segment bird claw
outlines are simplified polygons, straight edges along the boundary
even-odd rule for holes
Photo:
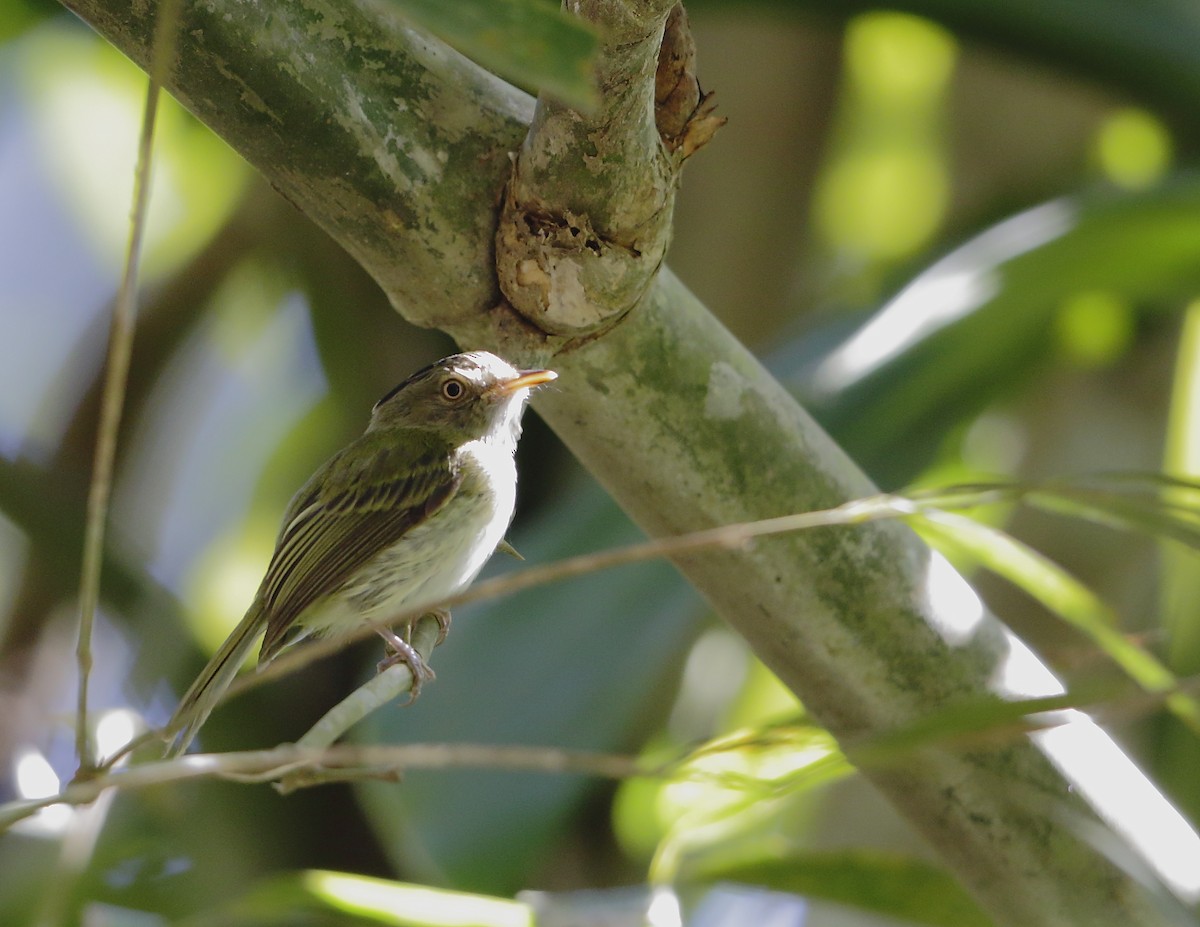
[[[408,699],[404,705],[412,704],[419,695],[423,684],[434,680],[437,676],[417,651],[408,642],[390,630],[387,634],[381,633],[386,642],[387,652],[384,658],[377,665],[377,670],[380,674],[397,665],[404,664],[409,668],[412,676],[412,682]]]
[[[451,614],[449,610],[443,609],[438,609],[428,613],[437,621],[439,628],[438,638],[435,643],[435,648],[443,643],[447,637],[451,622]]]
[[[400,634],[390,629],[378,629],[378,633],[384,639],[387,652],[384,658],[377,665],[377,672],[381,673],[394,666],[401,664],[407,665],[412,675],[412,682],[409,698],[405,705],[411,704],[418,696],[424,683],[435,679],[436,675],[419,653],[410,642],[415,621],[409,621]],[[452,617],[448,610],[438,609],[429,613],[438,623],[438,636],[433,647],[439,646],[446,639]]]

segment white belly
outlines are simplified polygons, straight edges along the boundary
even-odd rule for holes
[[[348,633],[365,623],[385,623],[414,606],[434,603],[461,590],[474,579],[502,541],[512,517],[515,504],[516,471],[510,446],[474,442],[462,450],[463,482],[453,497],[427,521],[409,531],[399,542],[379,553],[318,608],[301,616],[298,623],[311,633],[321,635]],[[485,480],[482,473],[490,473],[492,478]]]

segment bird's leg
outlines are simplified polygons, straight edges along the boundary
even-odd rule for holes
[[[413,676],[413,682],[408,704],[416,699],[424,682],[433,680],[436,676],[433,671],[410,642],[415,619],[407,622],[402,628],[400,633],[387,628],[376,629],[385,642],[387,650],[385,657],[377,666],[378,672],[382,672],[394,665],[402,663],[408,666]],[[428,613],[437,621],[439,629],[435,647],[441,644],[447,636],[451,618],[449,610],[439,609]]]

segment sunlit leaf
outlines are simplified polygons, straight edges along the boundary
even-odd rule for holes
[[[1063,479],[1031,482],[980,482],[923,488],[906,493],[909,497],[939,508],[985,505],[1000,502],[1022,502],[1037,508],[1116,529],[1139,532],[1154,538],[1173,540],[1200,551],[1200,482],[1163,473],[1143,472],[1102,472]]]
[[[1160,623],[1167,635],[1165,653],[1168,664],[1178,675],[1191,677],[1200,674],[1200,612],[1195,605],[1200,599],[1200,568],[1195,547],[1188,549],[1172,543],[1163,543],[1161,553]],[[1180,335],[1163,464],[1170,472],[1200,477],[1200,302],[1194,302],[1188,308]],[[1157,732],[1153,757],[1154,769],[1168,792],[1179,797],[1182,811],[1194,820],[1200,819],[1200,797],[1195,790],[1196,770],[1200,768],[1200,741],[1178,725],[1163,725]]]
[[[509,900],[333,872],[308,872],[302,881],[313,897],[336,909],[383,924],[399,927],[532,927],[533,915],[528,905]]]
[[[1151,537],[1176,541],[1200,552],[1200,487],[1196,483],[1162,474],[1101,474],[1093,477],[1052,484],[1028,494],[1027,501],[1035,506],[1114,527],[1141,532]]]
[[[510,900],[338,872],[313,870],[262,882],[244,896],[215,905],[210,915],[195,922],[199,925],[220,925],[224,927],[293,927],[299,923],[311,927],[532,927],[534,917],[528,905]]]
[[[756,730],[735,732],[712,741],[695,751],[674,769],[658,791],[656,813],[665,833],[650,868],[651,881],[662,882],[682,878],[699,859],[732,861],[755,858],[787,833],[795,833],[807,810],[799,800],[805,793],[852,774],[854,770],[827,732],[809,725],[784,725]]]
[[[1083,688],[1057,695],[1026,699],[1006,699],[995,696],[983,696],[956,702],[900,728],[875,734],[863,740],[846,744],[847,754],[856,766],[885,766],[904,762],[913,751],[929,746],[962,747],[1009,741],[1031,731],[1062,723],[1056,713],[1073,708],[1082,709],[1128,697],[1128,693],[1114,690],[1111,686],[1090,690]]]
[[[1182,177],[1157,189],[1135,194],[1098,193],[1046,203],[991,227],[927,267],[881,308],[847,332],[845,319],[836,323],[839,329],[805,336],[777,349],[771,364],[830,433],[886,488],[910,482],[933,458],[950,432],[1014,389],[1014,383],[1051,357],[1055,321],[1065,302],[1083,292],[1105,291],[1139,305],[1153,299],[1174,299],[1200,286],[1200,179]]]

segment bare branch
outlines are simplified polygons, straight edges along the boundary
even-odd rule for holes
[[[81,771],[90,770],[94,763],[89,734],[89,680],[92,663],[91,644],[95,612],[99,601],[101,572],[117,442],[130,364],[137,309],[137,292],[142,243],[148,207],[154,136],[160,91],[173,56],[182,0],[171,0],[159,6],[136,164],[130,232],[122,278],[114,308],[93,469],[89,490],[80,590],[80,615],[77,646],[78,680],[76,715],[76,751]]]

